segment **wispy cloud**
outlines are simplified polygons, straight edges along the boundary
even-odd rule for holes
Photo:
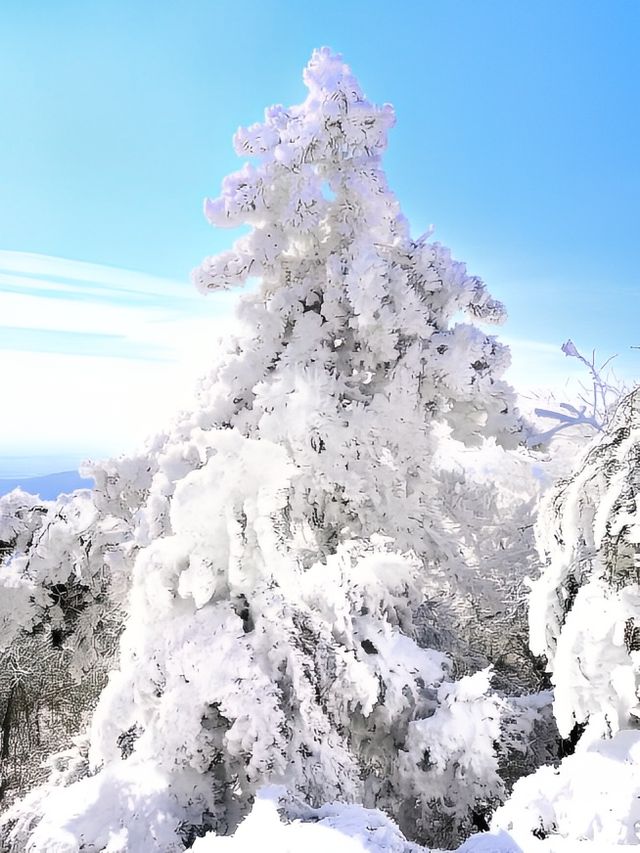
[[[526,353],[530,354],[537,353],[542,353],[550,356],[557,355],[562,355],[561,348],[561,343],[553,343],[537,340],[517,337],[506,335],[501,335],[500,338],[502,342],[510,346],[514,350],[520,353]]]
[[[100,356],[167,361],[167,351],[162,347],[155,348],[146,341],[135,341],[124,335],[37,328],[26,328],[0,325],[0,348],[7,350],[48,353],[72,353],[82,356]]]
[[[0,422],[0,454],[4,456],[40,455],[66,453],[99,455],[133,449],[148,434],[161,427],[175,409],[186,402],[198,375],[206,371],[215,351],[217,338],[229,328],[231,308],[237,296],[225,293],[206,298],[196,292],[188,280],[178,282],[126,270],[41,255],[0,251],[0,366],[5,404]]]
[[[192,324],[198,329],[203,318],[220,316],[231,304],[228,294],[221,294],[211,299],[203,299],[187,281],[179,282],[114,268],[33,254],[0,251],[0,349],[14,349],[47,352],[64,352],[109,357],[165,359],[172,362],[183,350],[183,342],[178,334],[171,334],[172,327]]]

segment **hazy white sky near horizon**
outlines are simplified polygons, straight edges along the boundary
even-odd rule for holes
[[[188,281],[176,282],[126,270],[39,255],[0,251],[0,360],[5,404],[0,422],[0,477],[23,473],[16,469],[16,458],[33,473],[41,474],[67,467],[86,456],[98,457],[136,450],[147,436],[162,430],[179,407],[189,406],[197,378],[210,368],[221,337],[230,334],[236,292],[202,296]],[[508,324],[494,331],[511,346],[513,363],[508,377],[521,394],[542,386],[561,391],[567,380],[582,373],[553,343],[510,337]]]
[[[197,377],[206,371],[215,351],[219,336],[228,330],[234,294],[217,294],[207,297],[198,294],[188,280],[177,282],[125,270],[38,255],[0,251],[0,366],[5,404],[0,422],[0,477],[15,474],[14,458],[43,457],[38,473],[48,473],[41,467],[59,470],[57,460],[130,452],[142,444],[146,436],[162,429],[177,409],[189,404]]]

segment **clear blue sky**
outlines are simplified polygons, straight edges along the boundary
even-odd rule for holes
[[[191,266],[229,241],[229,233],[216,234],[201,217],[202,197],[216,194],[223,176],[241,165],[230,145],[236,126],[259,120],[267,104],[299,102],[305,95],[300,73],[314,47],[326,44],[343,53],[371,99],[396,105],[397,119],[386,160],[389,179],[418,234],[434,222],[437,236],[506,302],[511,316],[506,335],[559,345],[567,336],[606,355],[620,351],[631,371],[640,360],[628,347],[640,343],[637,320],[640,285],[637,271],[639,167],[640,2],[620,0],[423,0],[390,2],[338,0],[309,4],[287,0],[54,0],[3,0],[0,10],[0,249],[54,256],[135,270],[174,281],[186,281]]]

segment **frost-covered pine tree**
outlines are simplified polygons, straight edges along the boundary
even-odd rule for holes
[[[593,736],[614,734],[617,730],[635,726],[640,713],[637,691],[640,683],[640,508],[638,501],[640,477],[640,397],[637,391],[624,398],[602,438],[591,447],[570,477],[561,481],[549,497],[538,521],[539,548],[547,566],[532,588],[530,608],[531,645],[535,653],[546,655],[555,687],[555,711],[561,733],[567,737],[574,726],[589,723]]]
[[[111,584],[107,566],[109,548],[122,541],[112,518],[101,531],[94,496],[85,490],[51,503],[17,489],[0,499],[0,808],[44,777],[43,758],[65,746],[77,731],[105,683],[116,645],[122,617],[114,600],[119,584]]]
[[[554,685],[554,711],[560,733],[570,740],[571,753],[556,767],[544,767],[517,782],[509,799],[496,813],[491,824],[507,850],[609,850],[638,845],[640,835],[640,393],[637,389],[622,401],[602,435],[579,457],[573,473],[560,481],[544,501],[537,525],[537,539],[544,568],[531,590],[530,609],[531,645],[535,652],[546,656]],[[493,839],[479,837],[477,850],[486,849]]]
[[[92,717],[86,756],[56,760],[52,785],[35,790],[5,816],[3,836],[9,851],[66,849],[178,851],[204,832],[231,833],[264,783],[281,784],[313,807],[333,799],[386,809],[412,838],[432,838],[453,821],[462,829],[472,810],[490,802],[501,790],[494,744],[500,733],[501,700],[489,692],[488,672],[451,682],[447,657],[415,643],[413,617],[428,593],[463,572],[457,520],[445,495],[452,477],[441,474],[436,459],[443,433],[475,446],[488,438],[513,447],[521,430],[511,389],[500,377],[508,363],[508,350],[474,323],[499,321],[504,313],[479,280],[427,235],[414,241],[380,166],[394,110],[369,103],[343,59],[323,49],[314,53],[304,75],[308,96],[300,106],[269,108],[263,122],[235,134],[236,150],[254,161],[224,181],[221,198],[206,203],[206,215],[215,226],[249,226],[249,232],[219,257],[208,258],[194,273],[203,291],[250,284],[238,310],[244,328],[200,387],[197,404],[139,456],[93,467],[96,484],[81,533],[54,519],[39,546],[38,585],[47,592],[50,574],[64,572],[86,591],[110,577],[110,599],[126,611],[118,663]],[[11,576],[30,606],[34,579],[20,572],[29,553],[10,560]],[[87,558],[70,559],[81,535]]]

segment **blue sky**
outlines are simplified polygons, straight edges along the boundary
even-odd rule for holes
[[[230,144],[235,127],[261,119],[264,107],[274,102],[297,103],[305,96],[300,73],[314,47],[327,44],[344,54],[371,99],[394,103],[398,117],[385,162],[389,179],[418,235],[432,222],[437,236],[505,301],[511,316],[503,335],[514,342],[518,380],[544,381],[571,368],[556,349],[567,337],[606,356],[619,351],[621,372],[637,376],[640,354],[628,348],[639,343],[636,219],[640,186],[638,89],[640,5],[635,2],[576,0],[423,0],[390,2],[330,0],[321,4],[239,0],[126,0],[3,0],[0,10],[0,369],[24,376],[11,380],[16,397],[0,431],[0,455],[113,452],[150,427],[153,391],[183,354],[184,330],[209,317],[213,328],[229,306],[196,303],[189,294],[188,272],[202,257],[228,245],[229,233],[215,234],[201,215],[203,196],[216,194],[223,176],[240,166]],[[97,392],[92,381],[111,399],[108,427],[96,427]],[[28,385],[36,380],[49,388],[39,408]],[[200,324],[198,355],[206,362],[206,332]],[[40,412],[51,422],[27,429]],[[143,273],[123,281],[120,269]]]

